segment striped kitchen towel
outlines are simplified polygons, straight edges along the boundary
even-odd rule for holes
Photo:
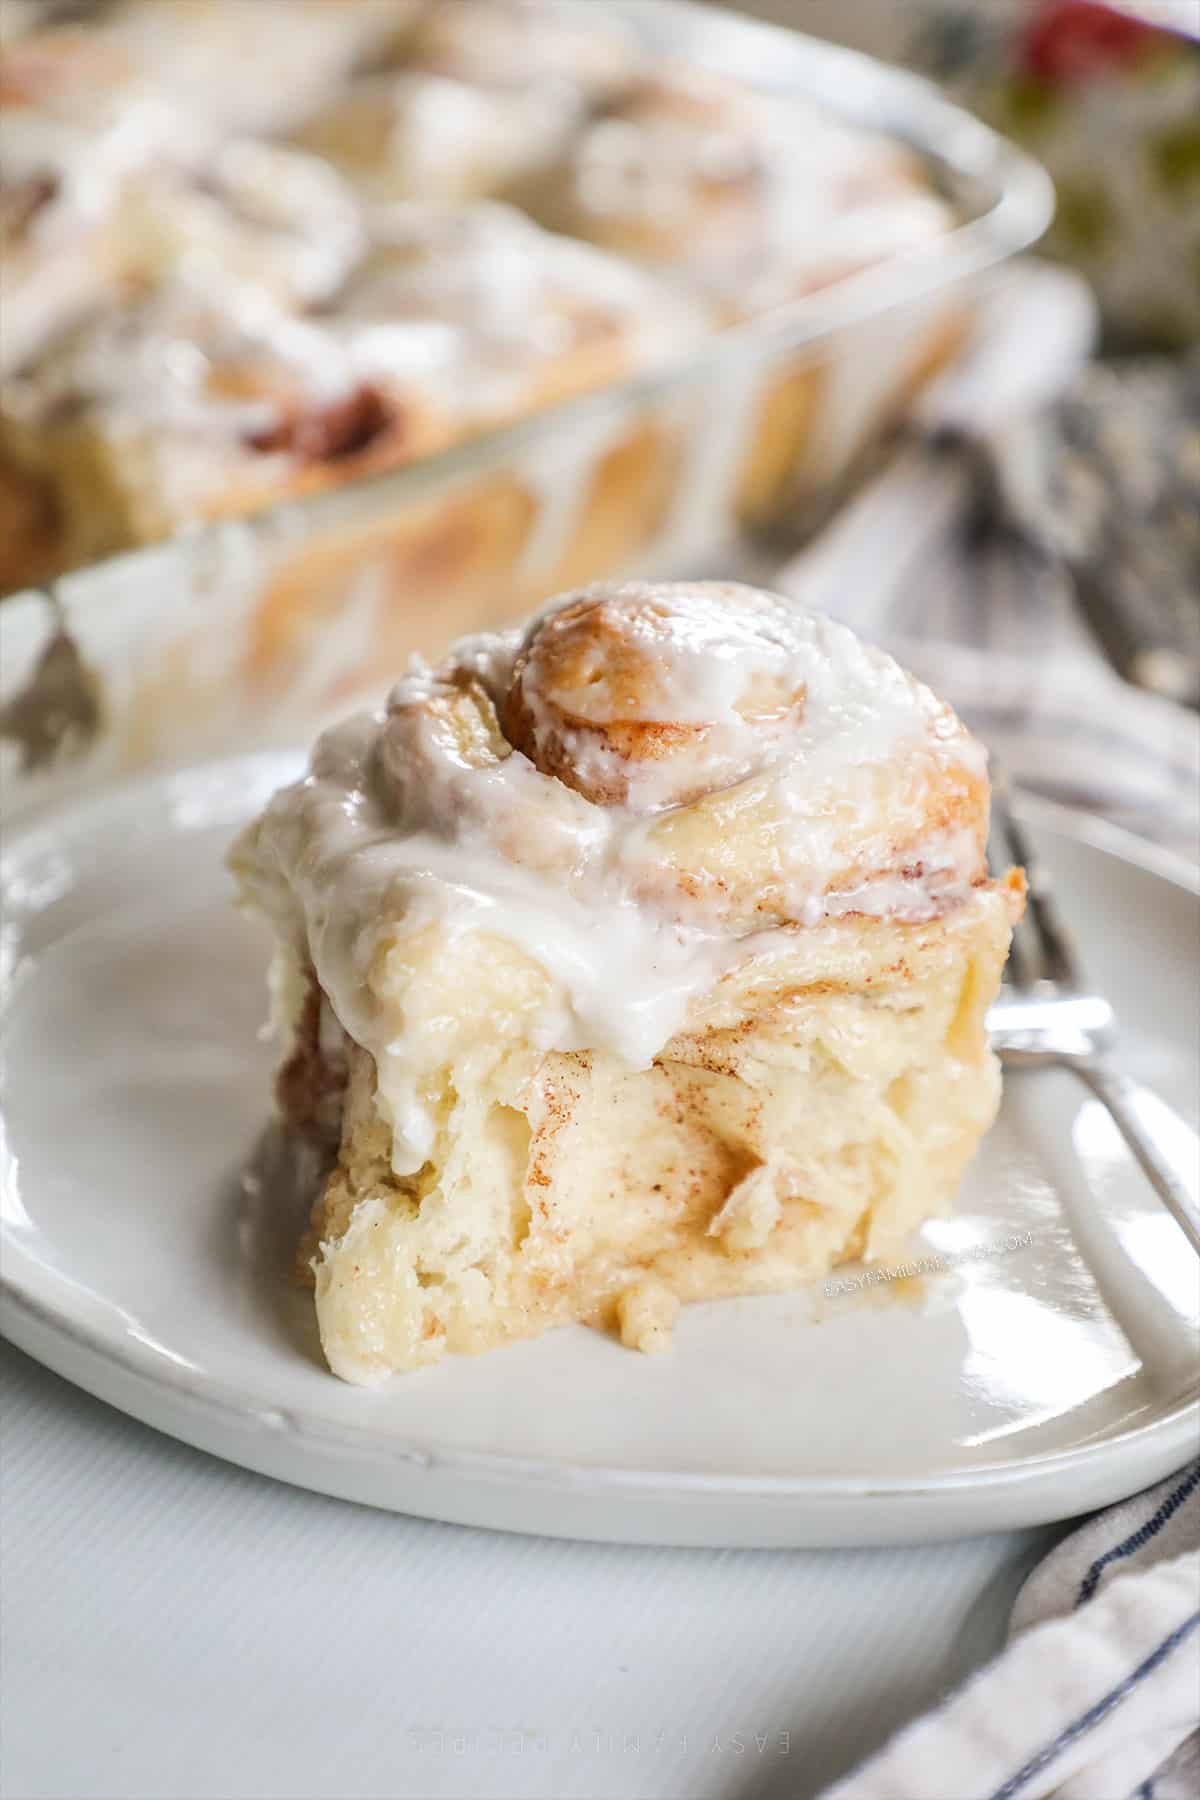
[[[943,1706],[900,1733],[880,1754],[827,1792],[821,1800],[1128,1800],[1192,1800],[1200,1790],[1200,1463],[1097,1516],[1060,1543],[1027,1580],[1014,1607],[1007,1649]]]

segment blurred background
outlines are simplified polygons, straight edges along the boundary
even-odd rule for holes
[[[598,576],[723,573],[776,585],[844,617],[943,688],[1026,783],[1196,855],[1200,662],[1200,0],[750,0],[731,8],[647,0],[0,0],[0,592],[0,770],[15,805],[40,804],[83,781],[248,740],[294,739],[460,632],[515,620],[554,593]]]

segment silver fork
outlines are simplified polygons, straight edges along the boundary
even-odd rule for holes
[[[1139,1099],[1144,1090],[1108,1062],[1103,1053],[1116,1041],[1117,1021],[1110,1002],[1086,983],[1069,934],[1063,925],[1046,876],[1013,809],[1004,778],[993,783],[993,842],[1003,857],[1024,867],[1028,884],[1026,918],[1016,929],[1000,995],[988,1013],[987,1026],[992,1045],[1006,1065],[1027,1069],[1055,1065],[1070,1068],[1103,1103],[1144,1173],[1196,1252],[1200,1255],[1200,1213],[1181,1179],[1139,1117]]]

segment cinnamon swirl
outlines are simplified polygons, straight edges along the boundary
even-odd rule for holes
[[[631,584],[578,591],[517,632],[464,640],[437,669],[415,664],[381,713],[358,718],[320,739],[307,776],[275,798],[230,855],[244,903],[270,920],[279,941],[272,984],[288,1039],[278,1101],[289,1128],[324,1145],[329,1167],[301,1253],[331,1369],[367,1385],[450,1352],[477,1352],[572,1321],[609,1324],[640,1349],[663,1348],[679,1302],[791,1288],[849,1257],[891,1255],[916,1224],[945,1208],[998,1102],[998,1073],[983,1030],[1022,895],[1021,876],[989,882],[983,857],[989,793],[983,754],[952,713],[911,677],[842,628],[770,595],[728,584]]]

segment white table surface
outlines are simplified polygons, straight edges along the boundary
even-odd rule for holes
[[[153,1433],[0,1345],[0,1790],[7,1800],[250,1800],[348,1800],[361,1796],[439,1800],[793,1800],[813,1795],[998,1649],[1019,1581],[1057,1535],[1053,1529],[900,1551],[726,1552],[633,1549],[508,1536],[398,1518],[275,1484]]]

